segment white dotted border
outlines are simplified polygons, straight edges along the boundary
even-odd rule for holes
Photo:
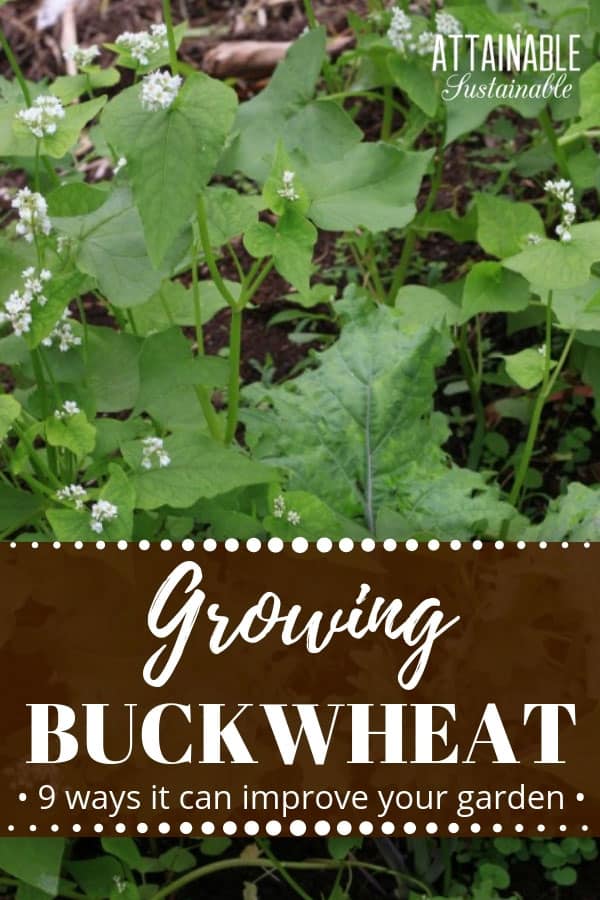
[[[305,537],[297,537],[286,543],[280,538],[274,537],[264,541],[253,537],[244,542],[231,537],[220,543],[211,538],[196,542],[191,539],[185,539],[179,544],[167,539],[155,542],[144,540],[137,542],[131,542],[120,540],[114,543],[118,550],[123,551],[134,548],[144,552],[156,546],[165,552],[180,548],[185,552],[200,550],[211,553],[217,550],[220,544],[227,551],[233,553],[242,550],[255,554],[265,549],[272,553],[279,554],[288,546],[295,554],[303,554],[313,546],[323,555],[337,550],[346,554],[360,550],[366,553],[372,553],[379,546],[389,553],[404,549],[409,552],[425,549],[434,553],[446,544],[453,552],[471,548],[475,551],[480,551],[485,547],[500,551],[512,545],[521,551],[529,547],[536,547],[543,551],[554,545],[566,550],[574,546],[588,549],[592,546],[591,542],[526,542],[522,540],[506,543],[500,540],[487,542],[476,540],[469,542],[454,540],[444,542],[434,539],[421,543],[413,538],[400,543],[392,538],[377,542],[372,538],[364,538],[359,542],[349,538],[343,538],[336,542],[324,536],[311,543]],[[73,546],[77,551],[93,545],[100,552],[112,544],[100,540],[95,542],[76,541],[72,544],[55,541],[51,543],[52,549],[59,550],[64,546]],[[39,549],[42,544],[38,541],[18,543],[12,540],[9,545],[12,550],[20,546],[28,546],[33,550]]]
[[[400,543],[392,538],[377,542],[372,538],[364,538],[359,543],[350,538],[343,538],[336,542],[325,536],[312,543],[321,554],[328,554],[336,549],[345,554],[358,550],[368,553],[373,552],[379,543],[387,553],[404,549],[412,553],[424,548],[431,552],[437,552],[444,544],[435,539],[420,543],[413,538]],[[263,550],[276,554],[280,553],[287,547],[281,538],[273,537],[264,542],[257,538],[250,538],[245,543],[231,537],[222,543],[226,551],[233,553],[244,549],[252,555]],[[379,831],[383,835],[405,834],[414,836],[418,827],[412,820],[399,824],[389,821],[375,825],[370,821],[361,821],[357,827],[360,834],[366,837]],[[211,538],[197,542],[186,538],[178,545],[167,539],[153,543],[166,553],[179,547],[185,552],[200,550],[211,553],[218,549],[219,543]],[[327,836],[333,832],[347,837],[355,830],[353,824],[345,820],[335,823],[320,819],[313,828],[317,836]],[[220,827],[224,835],[232,836],[240,832],[248,836],[257,836],[260,831],[260,824],[252,819],[239,825],[233,821],[227,821]],[[452,551],[471,548],[477,552],[485,546],[501,552],[507,545],[504,541],[486,542],[477,539],[469,543],[451,539],[447,544]],[[173,827],[167,822],[158,823],[158,833],[164,835],[178,831],[183,835],[190,835],[196,830],[193,824],[187,821]],[[478,835],[482,829],[480,823],[462,824],[452,822],[446,826],[450,835],[468,831]],[[148,551],[153,544],[147,540],[141,540],[137,543],[121,540],[115,543],[119,551],[123,551],[137,547],[142,552]],[[312,546],[306,538],[296,537],[288,545],[296,555],[305,553]],[[307,833],[307,824],[301,820],[294,820],[286,826],[292,836],[301,836]],[[507,827],[495,822],[491,827],[493,833],[512,832],[523,833],[526,827],[519,823]],[[284,832],[284,825],[276,820],[269,820],[264,827],[267,835],[276,836]],[[206,821],[198,825],[197,833],[207,836],[213,835],[218,829],[214,822]],[[435,822],[427,822],[424,831],[430,835],[437,834],[442,827]],[[148,824],[140,821],[133,830],[142,836],[150,831]],[[526,542],[521,540],[513,543],[519,551],[535,546],[536,542]],[[111,826],[117,834],[124,834],[128,829],[122,822]],[[106,826],[96,822],[91,829],[95,834],[103,834]],[[74,823],[69,831],[79,835],[83,830],[81,825]],[[107,549],[107,542],[95,541],[95,548],[101,551]],[[541,540],[536,546],[544,552],[550,545]],[[77,540],[72,546],[78,551],[87,545]],[[539,823],[536,828],[539,834],[546,832],[546,825]],[[55,540],[52,544],[53,549],[60,550],[64,544]],[[575,542],[586,550],[591,547],[591,542]],[[57,824],[51,824],[50,829],[54,834],[61,830]],[[40,547],[40,542],[35,541],[29,545],[35,551]],[[559,546],[566,551],[571,545],[564,540]],[[559,830],[562,834],[568,830],[568,825],[560,824]],[[583,824],[579,829],[584,833],[589,832],[589,825]],[[28,830],[34,834],[39,828],[31,823]],[[9,833],[15,832],[15,825],[7,825]],[[9,548],[16,549],[19,543],[12,541]],[[577,801],[582,800],[584,795],[578,794]],[[19,546],[28,546],[25,542]]]
[[[333,833],[342,836],[349,836],[356,831],[364,837],[378,833],[386,836],[401,835],[414,836],[419,828],[415,822],[409,821],[398,823],[387,821],[375,824],[367,819],[355,825],[346,820],[335,822],[320,820],[313,825],[316,836],[325,837]],[[186,836],[196,834],[211,836],[220,831],[226,836],[246,835],[252,837],[260,834],[261,826],[255,819],[241,823],[229,820],[218,826],[210,821],[204,821],[195,825],[188,820],[173,826],[167,821],[158,823],[157,830],[160,835],[176,833]],[[303,820],[297,819],[286,824],[276,820],[269,820],[264,826],[264,832],[271,837],[281,835],[286,829],[292,837],[301,837],[310,830]],[[445,826],[432,821],[425,823],[425,834],[433,835],[446,831],[453,835],[464,833],[481,834],[482,825],[475,822],[469,824],[452,822]],[[89,827],[90,833],[102,834],[111,830],[120,835],[127,833],[127,825],[119,822],[108,827],[99,822]],[[514,832],[521,835],[525,830],[525,826],[519,822],[511,826],[493,823],[490,830],[495,834]],[[53,824],[49,828],[53,834],[60,832],[80,835],[85,830],[80,824],[74,823],[68,828]],[[147,835],[151,828],[146,822],[138,822],[129,832],[141,835]],[[574,831],[577,827],[560,824],[557,829],[562,833]],[[535,830],[541,834],[546,832],[549,826],[539,823]],[[583,824],[578,827],[583,834],[589,832],[589,825]],[[36,833],[39,826],[32,824],[28,826],[29,832]],[[9,833],[15,832],[15,825],[6,826]],[[555,826],[549,828],[551,833]]]

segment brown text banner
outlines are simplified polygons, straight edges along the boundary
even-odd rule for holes
[[[0,545],[0,678],[3,685],[0,745],[0,834],[385,834],[600,833],[600,781],[595,751],[600,735],[600,545],[397,545],[322,551],[313,546],[272,552],[266,545],[241,545],[235,550],[186,542],[181,546],[106,546]]]

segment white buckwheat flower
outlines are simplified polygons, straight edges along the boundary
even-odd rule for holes
[[[420,56],[427,56],[433,54],[435,47],[435,43],[436,35],[430,31],[425,31],[419,35],[414,46],[414,51]]]
[[[2,312],[0,312],[0,324],[10,323],[13,329],[14,335],[21,336],[30,331],[32,320],[32,316],[30,310],[30,302],[21,294],[17,290],[11,293],[5,304]]]
[[[52,347],[56,341],[58,348],[61,352],[66,352],[72,348],[81,345],[81,338],[75,335],[70,320],[70,310],[66,309],[62,315],[61,319],[49,335],[42,340],[42,345],[46,347]]]
[[[51,230],[51,224],[48,215],[47,201],[40,193],[33,192],[27,187],[18,191],[11,205],[18,212],[19,220],[16,226],[16,233],[24,238],[27,242],[31,243],[37,235],[48,235]]]
[[[52,276],[50,270],[42,269],[37,275],[34,267],[29,267],[21,273],[24,281],[24,287],[23,294],[30,304],[35,300],[40,306],[44,306],[47,302],[47,298],[44,293],[44,284],[50,281]]]
[[[283,187],[278,189],[277,193],[280,197],[289,201],[295,201],[299,199],[299,195],[294,186],[295,174],[293,171],[285,170],[282,175],[282,179]]]
[[[538,245],[542,243],[542,237],[535,233],[529,233],[527,236],[527,243],[530,245]]]
[[[29,267],[22,272],[23,286],[22,291],[13,291],[6,302],[3,309],[0,313],[0,324],[10,323],[16,336],[21,336],[30,331],[32,320],[31,306],[35,302],[41,306],[45,305],[47,298],[44,293],[44,284],[51,279],[51,273],[46,269],[42,269],[38,275],[34,267]]]
[[[66,50],[63,55],[66,60],[71,60],[79,71],[92,65],[95,59],[100,55],[100,51],[97,45],[93,44],[86,48],[82,47],[75,43]]]
[[[113,876],[113,881],[116,887],[117,892],[120,894],[124,893],[127,888],[127,883],[124,879],[117,875]]]
[[[401,8],[395,7],[392,12],[392,19],[387,32],[387,36],[394,48],[403,54],[409,48],[412,38],[412,23],[410,18]]]
[[[105,522],[109,522],[115,519],[118,515],[118,507],[108,501],[102,499],[94,503],[91,508],[91,513],[90,526],[93,531],[97,533],[101,533]]]
[[[115,43],[130,53],[130,54],[140,65],[145,66],[149,64],[151,55],[168,48],[168,37],[166,25],[162,24],[153,24],[149,31],[133,32],[124,32],[118,36]]]
[[[560,224],[556,226],[555,231],[561,241],[567,243],[572,240],[571,228],[575,221],[577,210],[574,200],[574,190],[571,181],[564,179],[560,179],[555,181],[549,180],[545,183],[544,187],[547,193],[556,198],[561,203],[562,216]]]
[[[125,156],[121,156],[117,161],[113,169],[113,176],[117,176],[123,168],[125,168],[127,164],[127,160]]]
[[[286,502],[283,495],[278,495],[273,502],[273,514],[275,518],[281,519],[285,517],[288,523],[295,526],[299,525],[301,520],[300,514],[296,510],[290,509],[286,514]]]
[[[446,36],[462,35],[463,31],[461,24],[454,16],[447,12],[443,11],[438,11],[435,16],[435,20],[436,30],[438,34]]]
[[[144,469],[151,469],[155,459],[160,468],[169,466],[171,462],[171,458],[164,449],[164,442],[162,438],[151,436],[142,440],[142,459],[141,464]]]
[[[71,484],[56,490],[56,495],[57,499],[66,502],[73,502],[77,510],[83,509],[84,503],[87,498],[87,491],[82,486],[75,484]]]
[[[57,122],[66,116],[61,101],[53,95],[43,95],[36,98],[30,107],[17,113],[16,117],[27,126],[33,135],[39,139],[53,135],[57,129]]]
[[[140,96],[142,105],[145,110],[154,112],[170,108],[177,96],[182,83],[182,78],[178,75],[172,75],[166,71],[157,71],[148,75],[143,79]]]
[[[54,411],[54,417],[60,420],[64,420],[80,413],[81,411],[76,402],[71,400],[63,401],[61,408]]]

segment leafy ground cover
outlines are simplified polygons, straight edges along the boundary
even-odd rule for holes
[[[145,32],[123,32],[104,44],[71,51],[77,74],[28,82],[6,43],[14,78],[2,81],[0,148],[9,186],[1,244],[3,312],[0,363],[5,366],[0,533],[3,538],[73,540],[202,537],[377,537],[593,539],[597,531],[594,454],[597,444],[595,389],[599,376],[598,249],[596,132],[598,72],[592,7],[563,13],[550,4],[512,8],[477,3],[448,11],[380,9],[348,16],[353,42],[334,63],[326,53],[326,30],[313,19],[263,88],[241,102],[232,86],[195,69],[177,54],[189,26],[155,23]],[[584,33],[574,94],[567,100],[522,99],[442,99],[442,77],[431,72],[433,34],[479,30]],[[258,312],[265,290],[277,293],[278,307],[259,329],[284,328],[292,359],[284,369],[264,352],[248,359],[243,323]],[[460,159],[466,182],[459,193],[450,175]]]
[[[200,70],[199,22],[172,24],[170,6],[114,2],[109,18],[85,20],[83,46],[70,53],[78,73],[68,76],[40,38],[34,52],[23,38],[20,3],[2,6],[3,76],[0,80],[0,539],[27,540],[294,537],[595,540],[599,538],[600,224],[598,220],[600,72],[597,3],[523,0],[389,6],[311,7],[281,20],[273,37],[298,38],[271,78],[261,83],[219,81]],[[223,841],[0,841],[1,890],[27,900],[50,896],[146,898],[220,896],[342,898],[385,897],[598,897],[594,840],[496,840],[447,841]],[[582,34],[574,94],[566,99],[442,100],[442,79],[431,74],[432,33]],[[340,56],[327,55],[325,26],[332,23],[349,38]],[[213,26],[225,17],[215,4],[206,15]]]

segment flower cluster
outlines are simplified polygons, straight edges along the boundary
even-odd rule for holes
[[[64,420],[80,413],[81,411],[77,403],[71,400],[68,400],[63,402],[62,406],[54,411],[54,417],[60,420]]]
[[[300,524],[301,520],[300,514],[295,510],[291,509],[286,512],[286,504],[285,499],[281,494],[273,500],[273,514],[275,518],[286,518],[289,524],[296,526]]]
[[[124,893],[127,889],[128,885],[124,879],[117,875],[113,876],[113,881],[115,885],[117,893],[120,894]]]
[[[128,51],[131,56],[140,65],[145,66],[149,64],[152,55],[168,47],[168,38],[167,29],[164,24],[155,24],[151,26],[149,31],[133,32],[125,32],[119,35],[116,40],[116,44]]]
[[[35,302],[42,306],[48,301],[44,293],[44,286],[51,278],[51,273],[46,269],[42,269],[38,274],[32,266],[22,271],[23,285],[22,291],[13,291],[4,305],[4,310],[0,312],[0,324],[10,323],[16,335],[21,336],[30,331],[32,320],[31,306]]]
[[[462,35],[462,27],[459,21],[450,13],[444,11],[440,11],[435,14],[436,33],[445,36]]]
[[[24,123],[35,137],[39,139],[52,135],[57,131],[57,122],[65,116],[65,112],[61,102],[57,97],[50,95],[37,96],[30,108],[19,111],[16,115],[17,119]]]
[[[103,530],[104,523],[114,520],[118,515],[118,507],[106,500],[101,499],[94,503],[91,508],[91,513],[90,526],[93,531],[100,534]]]
[[[75,504],[75,509],[79,510],[83,509],[85,500],[87,499],[87,491],[82,486],[75,484],[71,484],[56,490],[56,496],[58,500],[65,502],[71,502]]]
[[[277,194],[283,199],[291,201],[295,201],[299,199],[299,195],[294,186],[295,174],[293,171],[285,170],[282,175],[282,182],[283,186],[277,190]]]
[[[78,70],[84,69],[92,65],[95,59],[100,55],[100,51],[97,45],[93,44],[86,48],[81,47],[77,44],[74,44],[63,53],[65,60],[70,60],[74,63]]]
[[[94,532],[100,534],[103,530],[104,524],[113,520],[118,516],[118,507],[112,503],[104,499],[100,499],[91,505],[90,514],[90,527]],[[61,502],[74,504],[75,510],[83,510],[88,497],[88,492],[84,487],[75,483],[72,483],[61,488],[56,491],[56,498]]]
[[[547,181],[544,186],[547,193],[554,197],[560,202],[561,206],[562,216],[560,224],[556,226],[555,232],[562,242],[570,242],[572,238],[571,228],[575,221],[577,209],[574,200],[574,190],[571,182],[565,179],[561,179],[556,181]]]
[[[39,193],[33,192],[27,187],[18,191],[12,202],[12,207],[17,210],[19,218],[16,228],[17,234],[25,238],[27,242],[31,243],[35,236],[48,235],[51,230],[51,224],[48,215],[48,209],[46,199]]]
[[[81,345],[81,338],[75,335],[70,320],[70,310],[66,309],[62,315],[58,323],[47,337],[42,340],[43,347],[52,347],[56,343],[60,352],[66,352],[72,348]]]
[[[391,22],[387,32],[387,36],[391,43],[399,52],[403,53],[408,50],[413,38],[412,29],[412,22],[409,16],[399,8],[397,7],[393,9]]]
[[[388,38],[396,50],[403,55],[415,54],[419,56],[431,55],[434,51],[436,35],[446,36],[462,34],[462,27],[459,21],[449,13],[441,11],[436,13],[435,20],[436,32],[427,30],[415,35],[413,19],[397,6],[392,12],[392,18],[387,33]]]
[[[164,442],[162,438],[151,436],[142,440],[142,459],[141,464],[144,469],[151,469],[155,458],[160,468],[169,466],[171,462],[171,458],[164,449]]]
[[[172,75],[166,71],[157,71],[148,75],[143,79],[140,96],[142,105],[145,110],[154,112],[168,109],[173,103],[177,96],[182,83],[182,78],[178,75]]]

